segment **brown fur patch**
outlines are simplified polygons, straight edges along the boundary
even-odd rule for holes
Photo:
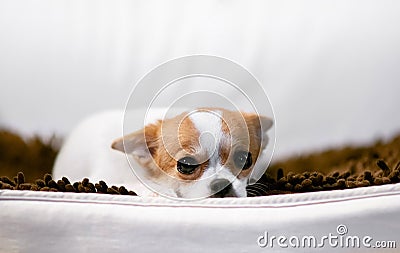
[[[160,127],[160,136],[157,141],[158,151],[153,156],[159,168],[172,177],[185,180],[196,180],[201,176],[208,164],[204,156],[200,151],[200,147],[199,138],[200,134],[188,116],[186,112],[173,118],[163,121]],[[177,161],[185,156],[190,156],[201,162],[198,169],[194,173],[187,175],[182,174],[177,171]]]
[[[218,109],[223,111],[222,115],[224,122],[222,125],[222,131],[230,136],[232,141],[228,152],[227,147],[221,147],[221,153],[226,166],[239,178],[247,177],[251,172],[260,152],[261,140],[261,128],[259,118],[257,114],[244,113],[237,111],[231,111],[223,109]],[[247,151],[252,154],[252,166],[246,170],[240,170],[240,168],[236,168],[233,161],[235,152],[240,150]]]

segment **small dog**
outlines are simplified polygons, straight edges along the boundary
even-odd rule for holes
[[[247,197],[246,186],[264,172],[267,159],[266,148],[268,141],[267,131],[271,128],[273,123],[271,119],[257,114],[232,111],[220,108],[200,108],[190,112],[185,112],[171,118],[159,120],[165,114],[165,109],[152,109],[146,126],[140,130],[119,138],[110,143],[113,137],[121,136],[123,112],[109,112],[94,117],[84,122],[73,132],[64,145],[55,163],[54,172],[55,177],[67,176],[73,180],[80,180],[84,177],[88,177],[92,180],[104,180],[112,184],[121,184],[134,191],[141,196],[152,196],[161,195],[180,198],[225,197]],[[140,180],[136,178],[132,172],[131,167]]]

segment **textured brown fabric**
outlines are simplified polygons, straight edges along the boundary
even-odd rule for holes
[[[290,158],[286,160],[273,163],[262,178],[255,184],[248,187],[248,196],[258,196],[339,189],[344,189],[394,183],[400,182],[400,135],[386,142],[378,141],[373,144],[364,146],[336,148],[303,156]],[[45,191],[84,192],[92,192],[113,194],[136,195],[133,191],[129,191],[125,187],[109,186],[103,181],[94,184],[86,178],[79,182],[69,182],[68,178],[53,179],[50,174],[58,150],[55,137],[45,142],[37,136],[26,140],[16,134],[5,130],[0,130],[0,176],[0,189],[36,190]]]

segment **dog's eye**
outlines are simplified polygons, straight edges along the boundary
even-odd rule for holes
[[[194,158],[190,157],[185,157],[180,159],[179,159],[177,163],[177,169],[180,173],[188,175],[193,173],[199,165],[197,161]]]
[[[245,170],[251,167],[252,163],[252,157],[250,152],[244,151],[237,151],[234,155],[234,162],[237,167],[243,169],[241,170]]]

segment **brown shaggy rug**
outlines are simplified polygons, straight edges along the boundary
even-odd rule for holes
[[[283,161],[273,162],[265,175],[255,184],[248,187],[248,195],[252,197],[268,195],[353,188],[394,183],[400,182],[400,134],[386,142],[378,141],[371,145],[354,147],[350,146],[318,152],[303,156],[289,158]],[[54,138],[44,141],[36,136],[29,139],[24,139],[12,132],[0,129],[0,176],[0,189],[10,189],[44,191],[83,192],[93,192],[111,194],[136,195],[133,191],[129,191],[123,186],[109,186],[103,181],[94,184],[86,178],[79,182],[70,182],[67,178],[53,179],[50,174],[58,149]]]

